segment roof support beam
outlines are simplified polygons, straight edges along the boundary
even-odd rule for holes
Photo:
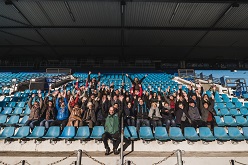
[[[171,30],[190,31],[248,31],[248,27],[246,28],[230,28],[212,27],[151,27],[153,26],[147,27],[141,27],[127,26],[121,27],[123,26],[0,26],[0,29],[38,29],[36,30],[45,29],[85,29],[118,29],[123,30],[121,29],[128,30]]]
[[[231,47],[227,46],[196,46],[198,47],[190,46],[180,46],[174,45],[176,46],[158,45],[127,45],[125,44],[124,46],[120,45],[50,45],[54,48],[66,48],[64,47],[73,48],[104,48],[123,48],[121,47],[128,48],[171,48],[182,49],[199,48],[212,48],[227,49]],[[44,45],[0,45],[0,48],[7,48],[12,47],[16,48],[29,47],[38,47],[36,48],[43,47],[50,47],[47,45],[42,44]],[[239,45],[238,49],[248,49],[248,47],[240,47]],[[234,47],[233,47],[231,48],[236,48]]]
[[[20,11],[20,10],[12,1],[12,5],[20,14],[29,24],[30,27],[34,27],[32,24],[28,19],[23,13],[24,12]],[[55,54],[57,55],[57,53],[55,49],[52,48],[54,47],[51,47],[50,43],[46,40],[38,30],[39,29],[35,29],[35,27],[34,29],[38,35],[42,38],[46,45],[47,43],[48,47],[49,45],[50,47]]]
[[[123,58],[125,53],[124,51],[126,50],[124,50],[125,42],[125,10],[126,2],[123,0],[121,2],[121,49],[122,47],[121,52]]]
[[[247,5],[248,1],[246,0],[123,0],[121,1],[130,2],[164,2],[181,3],[233,3],[235,2],[240,3],[244,3],[242,4],[246,3]],[[101,1],[112,2],[120,2],[120,0],[91,0],[90,1],[94,1],[99,2],[99,1],[103,2]],[[25,1],[48,1],[46,0],[22,0]],[[89,1],[89,0],[73,0],[76,1]],[[63,0],[53,0],[56,1],[65,1]]]
[[[195,44],[183,58],[185,59],[185,58],[189,57],[191,53],[195,48],[196,47],[200,44],[200,43],[209,33],[209,31],[210,33],[213,28],[214,30],[214,28],[225,15],[234,7],[234,3],[230,5],[229,6],[219,17],[211,26],[207,32],[206,30],[206,32]]]

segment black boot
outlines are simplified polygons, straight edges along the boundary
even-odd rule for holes
[[[119,154],[119,150],[115,149],[113,149],[114,154],[117,155]]]
[[[110,148],[107,148],[105,154],[105,155],[109,155],[110,153]]]

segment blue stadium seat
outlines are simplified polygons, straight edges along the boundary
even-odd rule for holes
[[[0,139],[6,139],[12,136],[13,136],[13,135],[15,131],[15,127],[5,127],[3,131],[0,136]]]
[[[237,141],[241,141],[245,139],[245,138],[241,133],[237,127],[229,127],[228,129],[228,133],[230,137],[231,140]]]
[[[236,108],[240,108],[243,107],[243,103],[239,102],[235,102],[235,106]]]
[[[150,140],[154,139],[154,137],[152,132],[151,127],[150,127],[144,126],[146,127],[140,127],[139,134],[139,138],[142,139],[146,140]]]
[[[132,126],[128,126],[124,128],[124,136],[127,138],[131,138],[129,139],[134,140],[138,139],[138,137],[136,127]]]
[[[21,97],[21,92],[16,92],[14,95],[14,97]]]
[[[220,111],[221,116],[231,115],[228,109],[229,108],[221,108]]]
[[[35,89],[31,91],[31,94],[37,94],[37,90]]]
[[[23,92],[26,94],[30,94],[30,90],[28,89],[27,89]]]
[[[23,109],[19,107],[16,107],[10,115],[20,115],[22,113]]]
[[[246,94],[243,94],[243,96],[245,100],[248,99],[248,93],[244,93]]]
[[[11,97],[6,97],[2,100],[5,102],[10,102]]]
[[[216,103],[215,106],[217,109],[226,108],[226,105],[223,103]]]
[[[155,127],[155,136],[154,134],[155,139],[161,141],[166,141],[171,139],[169,137],[167,131],[165,127]]]
[[[27,98],[29,95],[29,93],[22,93],[21,96],[23,98]]]
[[[8,121],[3,125],[7,126],[15,126],[19,121],[20,116],[16,115],[15,116],[11,116]]]
[[[244,136],[247,141],[248,139],[248,127],[242,127],[243,135]]]
[[[26,107],[27,108],[23,111],[24,112],[19,115],[22,116],[30,115],[31,110],[30,109],[27,105]]]
[[[176,127],[170,127],[169,136],[172,140],[179,141],[185,140],[185,138],[182,133],[180,128]]]
[[[225,141],[230,140],[230,138],[226,131],[224,127],[214,127],[214,136],[218,139],[216,140]]]
[[[219,96],[215,96],[215,102],[218,103],[222,103],[223,101]]]
[[[18,102],[19,101],[19,97],[12,97],[11,100],[11,102]]]
[[[66,139],[72,139],[75,135],[76,131],[74,126],[68,126],[64,127],[64,128],[62,132],[62,134],[57,138]]]
[[[224,126],[225,125],[223,120],[218,116],[214,116],[215,118],[215,120],[218,126]]]
[[[43,126],[36,126],[33,130],[31,134],[26,137],[26,138],[33,139],[37,139],[43,137],[45,132],[45,127]]]
[[[17,107],[24,108],[25,104],[25,102],[17,102],[19,103],[15,106]]]
[[[102,135],[104,132],[104,127],[102,126],[94,126],[91,134],[90,138],[98,140],[102,139]]]
[[[90,134],[89,127],[87,126],[82,126],[78,128],[76,135],[74,138],[75,139],[80,139],[84,140],[85,139],[89,139],[90,138]]]
[[[222,97],[223,101],[227,103],[230,102],[230,98],[225,94],[222,94]]]
[[[241,114],[247,116],[248,114],[248,109],[245,107],[244,107],[240,108],[240,110]]]
[[[229,109],[236,108],[236,106],[231,102],[227,103],[226,102],[226,107]]]
[[[236,97],[240,97],[241,96],[241,92],[239,91],[235,91],[233,92]]]
[[[2,126],[7,120],[7,115],[0,115],[0,126]]]
[[[30,127],[28,126],[22,126],[24,127],[20,127],[17,132],[14,136],[11,136],[11,138],[16,139],[20,139],[24,138],[28,136],[30,132]]]
[[[43,138],[48,139],[54,139],[58,137],[59,137],[60,133],[60,127],[58,126],[53,126],[49,127],[49,128],[45,136],[41,137]]]
[[[194,127],[185,127],[184,130],[184,137],[188,140],[192,141],[196,141],[200,140],[200,139]]]
[[[236,116],[236,122],[238,126],[248,126],[248,122],[247,119],[242,116]]]
[[[4,96],[5,95],[9,95],[10,91],[10,89],[7,89],[3,91]]]
[[[248,108],[248,102],[244,102],[244,107]]]
[[[232,101],[233,103],[238,102],[239,102],[238,98],[234,97],[233,96]]]
[[[199,127],[199,135],[202,140],[207,141],[213,141],[217,139],[213,136],[213,135],[209,128],[207,127]]]
[[[215,106],[214,109],[217,116],[221,116],[220,110]]]
[[[28,120],[29,116],[25,115],[27,116],[23,116],[20,122],[16,124],[19,126],[23,126],[26,122]]]
[[[3,112],[2,110],[1,115],[7,115],[11,114],[12,110],[12,108],[10,107],[4,107]]]
[[[16,106],[16,102],[9,102],[7,106],[8,107],[14,108]]]
[[[241,112],[236,109],[230,109],[229,113],[230,111],[230,115],[235,116],[239,116],[243,114],[239,113]]]
[[[0,107],[5,107],[7,103],[6,101],[0,101]]]
[[[224,122],[225,126],[237,126],[237,124],[235,120],[232,116],[224,116]]]
[[[28,98],[29,97],[21,97],[19,101],[23,102],[27,102]]]

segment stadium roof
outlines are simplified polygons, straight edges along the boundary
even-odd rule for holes
[[[124,1],[112,0],[79,0],[69,1],[56,0],[52,1],[44,0],[5,0],[0,2],[0,49],[2,57],[38,55],[48,58],[59,58],[63,56],[76,57],[112,56],[119,57],[146,57],[168,59],[235,59],[242,60],[247,59],[248,47],[248,1],[244,0],[178,0],[128,0]]]

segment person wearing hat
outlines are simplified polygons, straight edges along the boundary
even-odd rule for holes
[[[37,126],[39,124],[41,117],[41,111],[43,104],[43,102],[42,97],[40,93],[38,93],[39,101],[40,102],[36,101],[32,104],[32,100],[34,99],[35,95],[36,94],[32,94],[31,98],[29,100],[28,105],[31,111],[28,119],[24,125],[25,126],[30,126],[31,130],[33,130],[35,126]]]
[[[95,111],[94,107],[92,102],[88,102],[87,104],[87,108],[85,112],[84,111],[83,120],[83,125],[88,125],[90,129],[91,130],[92,130],[95,123],[96,122]]]

